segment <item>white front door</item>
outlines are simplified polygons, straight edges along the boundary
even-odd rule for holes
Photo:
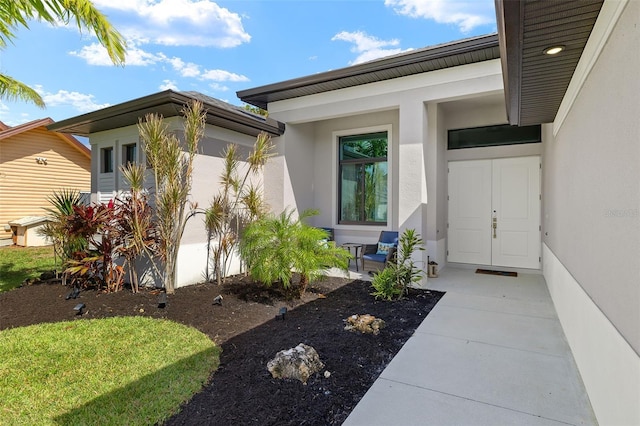
[[[449,193],[448,197],[449,201],[448,248],[448,261],[453,262],[490,265],[492,252],[490,226],[491,222],[492,160],[479,160],[477,161],[462,161],[450,162],[448,179]]]
[[[540,157],[520,157],[490,160],[455,161],[449,163],[449,196],[448,261],[453,262],[500,266],[538,269],[540,265]]]

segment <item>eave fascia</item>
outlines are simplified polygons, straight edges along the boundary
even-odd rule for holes
[[[488,48],[495,47],[498,42],[496,33],[467,39],[455,41],[413,51],[356,65],[288,80],[239,91],[235,94],[244,102],[265,109],[269,108],[267,104],[274,101],[259,101],[256,97],[267,97],[272,94],[303,88],[339,80],[377,73],[396,68],[420,63],[456,55],[468,53]],[[357,86],[357,85],[339,88],[342,89]],[[325,93],[325,91],[312,94]],[[286,100],[294,97],[275,101]]]
[[[145,114],[161,107],[167,109],[171,114],[166,117],[179,116],[182,108],[195,98],[181,93],[168,90],[154,94],[61,121],[48,125],[49,130],[86,136],[94,133],[136,124]],[[206,120],[208,124],[214,125],[250,135],[255,136],[263,130],[273,136],[278,136],[284,133],[285,128],[284,124],[272,119],[247,116],[246,117],[215,105],[209,104],[203,101],[207,115]],[[106,123],[98,126],[97,130],[90,130],[101,122]]]
[[[511,125],[519,125],[521,117],[521,86],[522,64],[522,54],[524,7],[523,3],[518,0],[495,0],[495,4],[498,34],[500,49],[501,61],[504,85],[505,101],[508,120]]]

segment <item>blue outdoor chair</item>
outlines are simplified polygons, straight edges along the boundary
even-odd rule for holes
[[[363,245],[362,258],[362,271],[378,271],[384,268],[389,261],[394,261],[397,249],[399,235],[397,231],[381,231],[379,238],[378,243],[374,244],[367,244]]]

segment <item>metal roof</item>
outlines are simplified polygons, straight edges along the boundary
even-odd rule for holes
[[[602,6],[604,0],[565,0],[561,1],[545,0],[495,0],[507,110],[510,123],[514,125],[529,125],[553,122],[557,112]],[[561,44],[565,49],[557,55],[546,55],[542,52],[547,48]]]
[[[164,117],[180,116],[182,108],[193,100],[201,100],[207,113],[206,123],[252,136],[257,136],[262,130],[274,136],[283,135],[285,126],[276,120],[258,115],[235,106],[197,92],[177,92],[170,90],[161,92],[136,99],[58,122],[48,126],[48,130],[85,136],[98,132],[137,124],[146,114],[153,113],[160,114]]]
[[[500,52],[497,34],[490,34],[456,41],[420,49],[348,67],[240,91],[236,95],[244,102],[267,110],[268,103],[288,99],[310,95],[417,74],[441,69],[499,58]]]

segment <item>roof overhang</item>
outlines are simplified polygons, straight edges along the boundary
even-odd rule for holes
[[[402,77],[457,66],[500,58],[500,53],[497,34],[490,34],[424,48],[348,67],[276,83],[237,92],[238,97],[244,102],[266,110],[269,103],[287,99],[305,96]]]
[[[604,0],[495,0],[499,40],[508,118],[512,125],[529,125],[553,122],[557,112],[602,6]],[[545,55],[544,50],[553,46],[563,46],[565,50],[555,55]]]
[[[192,92],[178,92],[167,90],[157,93],[51,124],[48,128],[54,131],[84,136],[99,132],[138,124],[139,120],[147,114],[159,114],[166,118],[182,115],[181,111],[188,103],[194,100],[202,100],[206,115],[206,123],[252,136],[256,136],[263,131],[273,136],[278,136],[284,133],[284,124],[270,118],[260,116],[206,96]]]

